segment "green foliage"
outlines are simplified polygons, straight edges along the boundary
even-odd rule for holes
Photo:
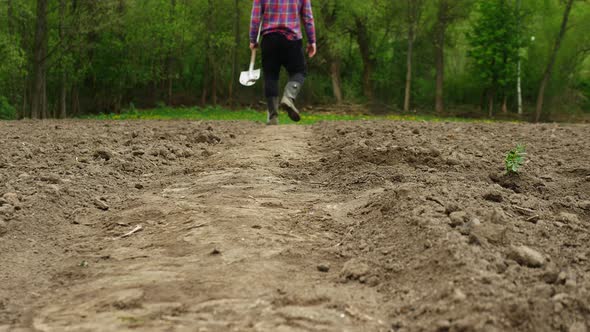
[[[0,95],[4,94],[7,96],[15,93],[15,86],[14,88],[15,81],[17,81],[25,75],[25,66],[26,60],[24,52],[16,43],[17,39],[0,31]]]
[[[467,34],[470,47],[468,54],[473,60],[473,64],[484,87],[491,89],[505,88],[514,83],[516,78],[516,67],[519,56],[519,50],[522,43],[519,37],[518,22],[518,12],[508,0],[483,0],[478,3],[476,14],[477,18],[470,33]]]
[[[526,149],[524,145],[518,144],[514,149],[510,150],[506,156],[505,161],[506,174],[518,174],[519,170],[524,163],[526,154]]]
[[[16,115],[17,115],[15,108],[11,106],[6,98],[2,96],[0,96],[0,120],[11,120],[16,119]]]
[[[262,84],[247,89],[236,83],[236,73],[247,68],[249,60],[248,35],[251,1],[221,0],[102,0],[98,1],[65,1],[65,12],[61,15],[59,1],[50,1],[48,17],[47,96],[51,114],[57,108],[62,84],[67,92],[67,106],[79,104],[82,113],[118,112],[132,101],[140,108],[153,107],[160,101],[168,105],[194,105],[198,104],[255,105],[262,94]],[[522,59],[522,77],[525,106],[534,103],[539,83],[561,22],[564,7],[560,0],[522,0],[522,11],[517,13],[515,0],[424,0],[415,37],[412,88],[413,108],[426,112],[433,108],[435,85],[434,45],[440,4],[448,3],[445,45],[445,104],[451,109],[457,107],[475,109],[481,102],[482,91],[490,89],[509,97],[509,109],[514,110],[516,61]],[[360,103],[368,101],[363,74],[368,71],[375,104],[394,109],[403,103],[408,39],[408,1],[374,0],[316,0],[313,4],[318,40],[318,56],[308,61],[309,76],[300,100],[310,104],[335,102],[333,65],[340,65],[337,73],[344,102]],[[36,0],[0,1],[0,95],[5,96],[9,105],[20,106],[30,104],[30,86],[33,80],[33,55],[36,20]],[[590,1],[576,1],[571,17],[571,24],[558,56],[547,93],[548,108],[558,112],[590,108],[588,85],[590,78]],[[519,17],[523,20],[520,35],[517,28]],[[363,55],[360,36],[366,39]]]

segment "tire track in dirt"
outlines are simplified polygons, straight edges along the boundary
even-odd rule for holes
[[[42,301],[31,323],[34,329],[41,331],[122,331],[130,330],[179,331],[327,331],[389,330],[381,319],[386,316],[379,305],[384,301],[374,289],[359,283],[342,283],[336,253],[330,254],[336,235],[317,225],[325,218],[338,219],[343,223],[347,222],[345,213],[336,214],[340,203],[338,193],[291,176],[298,171],[293,165],[320,158],[310,146],[311,128],[299,126],[267,127],[243,137],[243,144],[235,146],[209,158],[202,172],[176,176],[172,185],[144,193],[126,209],[110,215],[103,221],[123,227],[108,232],[97,244],[96,259],[88,268],[92,271],[87,278],[77,281]],[[118,238],[121,234],[140,225],[143,230],[125,238]],[[318,264],[333,266],[328,272],[319,272]]]

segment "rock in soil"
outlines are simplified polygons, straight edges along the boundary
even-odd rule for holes
[[[557,282],[558,280],[559,275],[559,271],[554,267],[548,267],[541,277],[543,280],[544,281],[549,284],[553,284]]]
[[[330,265],[326,263],[322,263],[317,266],[318,271],[323,272],[329,272],[330,268]]]
[[[102,200],[98,198],[95,198],[94,203],[97,208],[101,210],[105,211],[109,209],[109,205],[105,202]]]
[[[540,253],[526,246],[512,246],[507,256],[510,260],[511,259],[515,261],[521,265],[533,268],[537,268],[545,266],[545,257]]]
[[[459,289],[455,289],[453,294],[453,298],[454,300],[459,302],[463,301],[467,299],[467,297],[464,292]]]

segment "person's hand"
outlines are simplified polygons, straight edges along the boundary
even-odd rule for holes
[[[250,43],[249,48],[250,46],[250,49],[254,51],[255,50],[258,48],[258,44],[254,43]]]
[[[317,51],[317,48],[316,43],[312,43],[314,44],[308,44],[307,49],[307,51],[309,58],[313,58],[315,55]]]

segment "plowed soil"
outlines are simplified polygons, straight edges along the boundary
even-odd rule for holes
[[[389,122],[354,122],[272,127],[245,122],[148,122],[48,121],[44,122],[0,122],[0,331],[506,331],[588,331],[590,317],[590,125],[544,125]],[[504,155],[519,142],[527,146],[527,161],[518,176],[503,174]]]

